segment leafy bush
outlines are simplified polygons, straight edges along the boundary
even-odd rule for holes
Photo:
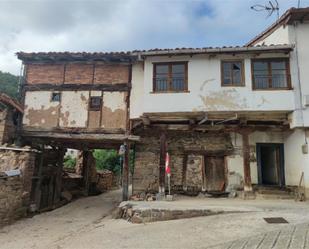
[[[68,168],[72,169],[75,168],[76,164],[76,158],[73,157],[69,155],[66,155],[64,158],[64,163],[63,161],[64,167],[64,168]]]
[[[122,161],[123,160],[121,156],[119,156],[117,151],[115,150],[108,150],[96,149],[98,150],[94,150],[93,155],[96,161],[96,168],[99,170],[106,169],[111,171],[115,174],[119,174],[121,173]],[[134,163],[133,151],[130,151],[129,166],[129,167],[131,174],[133,173]]]
[[[120,156],[118,154],[116,150],[108,150],[96,149],[95,151],[94,149],[93,155],[96,161],[96,168],[99,170],[106,169],[111,171],[115,174],[120,174],[121,170],[120,160]]]

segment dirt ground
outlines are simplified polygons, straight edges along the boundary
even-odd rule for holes
[[[166,209],[166,206],[182,208],[201,207],[225,210],[238,210],[242,213],[223,214],[205,217],[168,221],[143,224],[132,224],[124,220],[113,220],[110,215],[112,209],[119,203],[122,193],[118,190],[103,194],[99,196],[80,199],[54,211],[35,216],[31,218],[21,220],[0,230],[0,249],[36,248],[53,248],[57,249],[66,248],[78,249],[83,248],[99,249],[104,248],[112,249],[117,248],[206,248],[249,237],[253,237],[273,231],[289,228],[299,224],[309,223],[309,202],[296,203],[292,200],[251,200],[245,201],[238,199],[221,199],[181,198],[171,203],[162,202],[142,203],[137,204],[144,208],[148,205],[162,206]],[[282,217],[288,220],[289,224],[269,224],[264,221],[263,217]]]

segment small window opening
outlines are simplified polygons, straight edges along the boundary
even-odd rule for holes
[[[99,111],[101,108],[102,102],[102,98],[97,96],[95,97],[90,97],[90,100],[89,109],[93,111]]]
[[[51,97],[51,101],[54,102],[60,102],[61,97],[61,93],[57,92],[53,92]]]

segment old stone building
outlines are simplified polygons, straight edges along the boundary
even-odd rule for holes
[[[20,132],[24,143],[38,149],[48,147],[61,151],[67,148],[74,148],[84,151],[84,185],[87,190],[89,186],[88,177],[92,163],[91,150],[97,148],[112,148],[118,150],[120,145],[126,144],[124,175],[124,197],[127,198],[128,152],[130,147],[135,150],[135,165],[132,185],[134,193],[147,192],[164,192],[166,188],[165,162],[166,152],[170,154],[172,192],[192,193],[203,191],[211,193],[225,192],[231,182],[231,177],[237,175],[240,180],[238,185],[247,192],[261,186],[284,190],[297,187],[300,181],[308,189],[309,182],[308,161],[308,93],[306,68],[308,59],[308,50],[305,44],[308,39],[308,17],[309,9],[290,9],[275,24],[245,46],[241,47],[165,49],[112,53],[28,53],[20,52],[17,57],[24,63],[23,86],[24,113]],[[61,159],[57,162],[61,173]]]

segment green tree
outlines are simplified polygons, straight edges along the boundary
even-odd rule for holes
[[[0,71],[0,92],[2,92],[8,95],[13,98],[17,99],[18,97],[18,87],[19,77],[9,73]]]

